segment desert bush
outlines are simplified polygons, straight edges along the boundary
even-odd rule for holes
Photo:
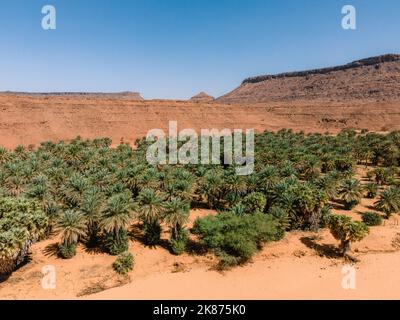
[[[5,198],[0,198],[0,274],[7,274],[11,272],[21,264],[25,259],[29,251],[30,246],[44,236],[48,227],[49,220],[46,216],[40,205],[37,201],[19,197],[15,198],[7,197]]]
[[[320,227],[323,228],[328,227],[328,223],[331,215],[332,215],[332,211],[330,206],[326,206],[321,209],[321,218]]]
[[[162,229],[160,223],[158,222],[155,222],[151,223],[146,223],[143,225],[143,229],[144,233],[143,240],[146,245],[153,246],[159,244],[161,237],[161,233]]]
[[[266,199],[264,195],[262,193],[258,192],[254,192],[245,196],[243,200],[243,204],[246,208],[246,212],[251,213],[259,212],[263,212],[266,205]]]
[[[184,230],[180,230],[179,234],[175,237],[170,239],[170,248],[172,253],[176,255],[180,255],[184,253],[185,252],[189,237],[188,234],[187,230],[183,229]]]
[[[119,274],[120,274],[124,275],[128,273],[133,269],[134,265],[134,259],[133,255],[130,252],[126,251],[120,254],[119,254],[116,260],[113,264],[113,269]]]
[[[281,227],[276,219],[271,215],[266,215],[261,213],[257,213],[250,215],[238,216],[227,211],[226,213],[221,213],[216,216],[209,216],[197,219],[192,230],[193,233],[199,236],[203,245],[208,248],[214,251],[220,259],[223,265],[229,260],[235,264],[239,264],[248,261],[264,242],[276,240],[280,237]]]
[[[362,215],[362,221],[368,226],[378,226],[382,224],[382,220],[383,220],[381,215],[375,212],[364,212]]]
[[[273,216],[279,223],[280,227],[276,234],[277,238],[276,240],[281,239],[284,237],[286,229],[287,230],[289,230],[290,226],[290,219],[287,211],[281,207],[277,206],[272,206],[268,212],[268,214]]]
[[[117,236],[113,233],[106,233],[104,241],[105,247],[110,255],[117,255],[122,253],[128,250],[129,246],[129,238],[128,234],[126,230],[121,230]]]
[[[64,259],[69,259],[73,258],[76,254],[76,247],[77,247],[76,243],[60,243],[58,249],[59,247],[59,252],[60,256]]]
[[[340,247],[343,256],[346,256],[350,248],[350,243],[352,242],[361,241],[369,232],[368,226],[362,222],[352,221],[350,217],[343,215],[331,215],[328,221],[328,226],[334,238],[341,242]]]

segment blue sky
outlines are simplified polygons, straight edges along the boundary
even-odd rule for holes
[[[244,78],[258,74],[282,72],[335,65],[374,55],[400,52],[400,0],[164,0],[0,0],[0,90],[27,91],[140,91],[145,98],[187,98],[201,91],[205,91],[215,96],[219,96],[237,87]],[[341,7],[346,4],[353,4],[357,10],[357,30],[351,31],[341,29]],[[49,32],[41,29],[42,7],[47,4],[55,5],[57,12],[57,29]]]

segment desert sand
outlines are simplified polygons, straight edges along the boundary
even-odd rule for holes
[[[356,270],[356,289],[342,289],[342,268],[350,264],[335,254],[338,243],[326,229],[317,233],[297,231],[288,233],[283,241],[267,244],[249,264],[222,272],[216,270],[216,258],[211,254],[187,254],[177,257],[172,255],[163,246],[155,248],[146,247],[133,237],[129,250],[135,255],[135,266],[128,276],[118,276],[112,269],[111,265],[115,258],[103,253],[87,251],[84,247],[80,247],[76,256],[70,260],[62,260],[55,255],[56,237],[36,244],[32,248],[31,261],[13,273],[8,280],[0,284],[0,299],[204,299],[399,299],[400,275],[397,267],[400,262],[400,228],[398,218],[394,216],[380,227],[371,227],[371,233],[362,241],[353,245],[353,255],[360,261],[353,265]],[[53,265],[56,269],[56,290],[44,290],[41,285],[43,277],[41,271],[44,265]],[[360,220],[360,213],[369,210],[373,200],[365,199],[350,213],[339,208],[333,210],[337,213],[348,213],[355,219]],[[196,217],[215,213],[211,210],[197,209],[192,211],[190,226]],[[168,235],[165,231],[163,238],[167,239]]]

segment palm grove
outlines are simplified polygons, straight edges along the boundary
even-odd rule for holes
[[[349,251],[351,242],[361,240],[368,232],[368,225],[379,224],[382,217],[375,212],[367,212],[363,218],[365,223],[353,221],[348,217],[331,214],[331,203],[338,203],[350,211],[363,197],[376,198],[375,209],[387,217],[400,211],[400,189],[398,179],[398,168],[400,160],[400,131],[384,135],[363,131],[359,133],[347,129],[335,136],[330,135],[295,133],[289,129],[274,133],[266,131],[255,136],[255,172],[248,176],[237,176],[233,166],[215,165],[172,165],[154,166],[147,164],[145,156],[147,144],[144,140],[137,140],[135,149],[124,143],[112,149],[110,139],[83,140],[79,137],[68,143],[43,142],[38,148],[20,146],[11,151],[0,147],[0,273],[7,275],[25,260],[30,247],[33,243],[59,234],[58,250],[60,257],[67,259],[75,257],[77,245],[100,249],[118,257],[113,266],[117,272],[126,273],[133,267],[134,259],[127,246],[133,237],[149,246],[158,246],[163,228],[169,228],[169,250],[178,256],[187,250],[189,241],[197,241],[206,250],[214,252],[223,268],[246,262],[265,242],[281,240],[285,232],[296,229],[311,230],[328,227],[340,244],[343,256]],[[186,227],[191,209],[205,206],[217,210],[218,214],[197,219],[191,231]],[[369,183],[363,183],[355,177],[356,166],[365,166]],[[132,225],[140,225],[140,237],[132,235]]]

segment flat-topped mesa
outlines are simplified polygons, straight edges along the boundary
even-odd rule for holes
[[[387,101],[393,101],[400,102],[400,55],[394,54],[389,54],[380,56],[359,60],[340,66],[303,71],[261,76],[246,79],[239,87],[215,100],[220,103],[241,104],[280,102],[305,102],[359,104],[370,102],[381,103]]]
[[[365,66],[378,65],[382,63],[389,62],[400,61],[400,54],[387,54],[385,55],[377,56],[359,60],[343,65],[332,67],[293,72],[282,73],[273,75],[265,75],[250,77],[244,80],[241,84],[252,83],[256,83],[272,79],[276,79],[290,77],[302,77],[310,75],[321,74],[325,74],[331,72],[344,70],[353,69]]]
[[[5,91],[0,93],[9,95],[30,96],[63,96],[70,97],[83,96],[93,98],[113,98],[118,99],[139,100],[144,100],[142,96],[141,96],[139,92],[126,91],[120,92],[109,92],[111,93],[103,92],[21,92]]]

